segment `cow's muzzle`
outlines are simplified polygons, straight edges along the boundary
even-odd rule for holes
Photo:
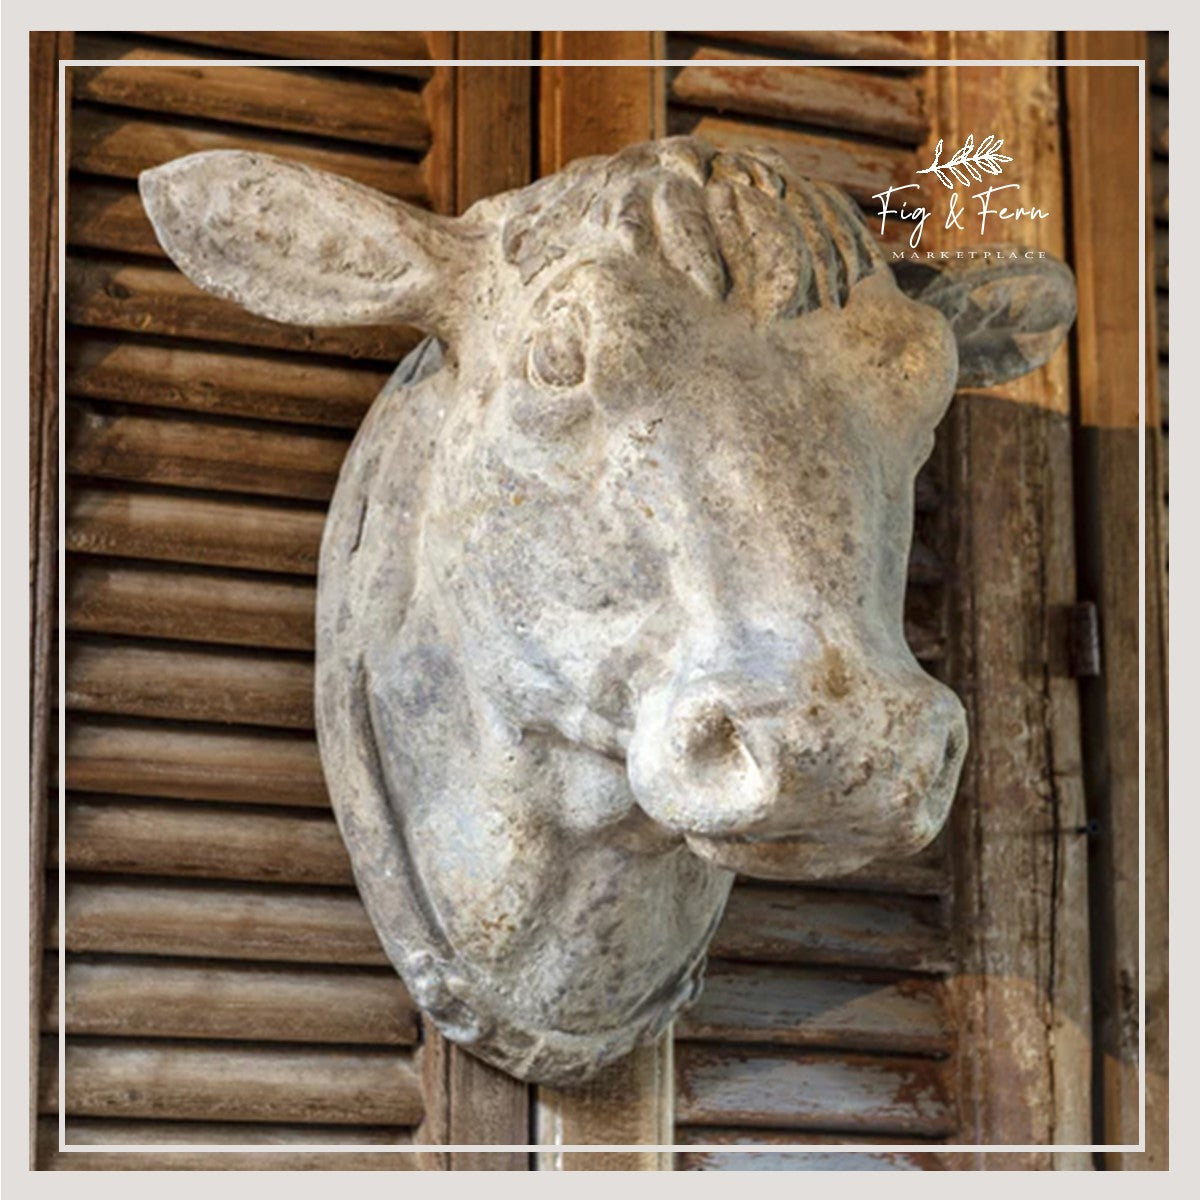
[[[831,673],[826,661],[768,679],[744,671],[703,673],[654,692],[642,703],[628,757],[629,778],[638,804],[654,821],[684,836],[693,851],[711,862],[748,874],[771,878],[803,879],[847,873],[877,857],[913,854],[930,841],[942,826],[955,791],[967,743],[965,714],[957,696],[902,655],[890,663],[849,669],[842,658]]]

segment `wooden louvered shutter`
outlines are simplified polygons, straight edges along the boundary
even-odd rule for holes
[[[125,66],[131,59],[338,58],[524,57],[526,35],[206,33],[76,34],[74,55],[115,64],[72,69],[67,200],[66,507],[66,1096],[57,1095],[57,959],[49,953],[43,972],[40,1166],[58,1168],[406,1168],[442,1165],[433,1154],[294,1155],[288,1146],[445,1141],[449,1051],[422,1024],[368,924],[328,804],[311,727],[314,579],[325,505],[355,428],[394,366],[420,337],[411,329],[306,329],[276,325],[198,291],[163,257],[139,203],[134,182],[139,171],[191,151],[241,147],[290,157],[446,213],[529,179],[528,74],[519,68],[208,66]],[[271,1156],[58,1154],[55,1116],[62,1101],[69,1143],[270,1143],[282,1148]],[[50,792],[48,947],[55,949],[57,838]]]
[[[823,888],[738,881],[714,942],[703,996],[676,1025],[676,1138],[680,1144],[921,1142],[949,1139],[958,1130],[950,1056],[956,1043],[945,983],[955,961],[949,918],[951,880],[946,834],[915,860],[882,864]],[[915,149],[928,139],[930,127],[918,69],[900,70],[726,66],[728,58],[930,57],[932,40],[924,34],[683,33],[670,35],[669,131],[697,135],[723,148],[771,143],[805,174],[835,182],[868,210],[875,192],[910,178],[917,167]],[[916,539],[910,563],[906,623],[910,643],[926,668],[944,677],[950,581],[949,447],[944,433],[918,481]],[[939,1165],[933,1156],[770,1155],[681,1153],[676,1166],[685,1169],[824,1169],[854,1166],[921,1168]]]

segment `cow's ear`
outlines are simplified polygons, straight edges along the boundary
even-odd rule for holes
[[[160,243],[174,262],[198,286],[272,320],[307,325],[410,323],[440,335],[451,333],[456,284],[471,266],[473,233],[462,222],[417,209],[357,183],[269,155],[237,151],[212,151],[185,156],[140,174],[140,194]]]
[[[985,387],[1015,379],[1045,363],[1066,336],[1076,314],[1075,281],[1069,268],[1048,254],[1019,247],[991,247],[975,252],[975,256],[942,260],[899,261],[892,264],[899,285],[908,295],[939,310],[949,322],[957,343],[959,358],[958,387]]]

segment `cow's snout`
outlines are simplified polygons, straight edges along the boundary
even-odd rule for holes
[[[878,667],[839,668],[831,687],[828,671],[810,665],[767,680],[746,672],[708,673],[665,688],[645,698],[629,750],[629,777],[639,805],[658,823],[685,836],[693,851],[711,861],[751,875],[797,879],[846,873],[881,855],[904,855],[922,848],[942,826],[954,793],[967,744],[965,714],[955,694],[911,663],[900,660]]]

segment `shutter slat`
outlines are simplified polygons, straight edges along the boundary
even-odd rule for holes
[[[73,68],[71,75],[73,94],[79,99],[149,111],[210,118],[238,124],[300,132],[421,152],[430,148],[430,127],[421,96],[389,82],[369,83],[331,77],[317,77],[296,70],[242,66],[115,66]],[[204,55],[183,53],[119,38],[79,34],[76,39],[76,57],[89,59],[182,61]]]
[[[67,215],[67,240],[69,246],[111,250],[160,258],[166,257],[147,216],[136,188],[123,184],[104,181],[78,182],[73,192]]]
[[[66,805],[66,849],[68,869],[95,872],[353,887],[351,864],[331,813],[324,812],[241,809],[191,802],[114,801],[100,802],[70,798]],[[49,863],[57,861],[55,838],[50,847]]]
[[[105,412],[81,401],[72,401],[67,410],[66,459],[69,472],[95,477],[183,487],[198,487],[324,501],[330,497],[351,438],[342,434],[229,423],[230,419],[200,419]]]
[[[151,116],[78,104],[73,107],[70,164],[74,171],[132,180],[145,170],[185,155],[204,151],[238,149],[278,156],[348,178],[410,202],[428,203],[428,191],[419,165],[396,155],[362,149],[337,148],[304,139],[301,135],[270,134],[259,131],[225,128],[163,114]]]
[[[141,722],[133,725],[101,724],[78,717],[68,723],[66,739],[66,782],[70,790],[185,799],[329,807],[315,739],[310,736],[265,732],[227,732]]]
[[[128,882],[117,879],[67,880],[66,937],[69,951],[328,964],[382,966],[388,963],[356,892],[243,885]],[[52,913],[47,925],[50,945],[57,941],[57,922]]]
[[[875,32],[870,31],[735,31],[694,33],[693,37],[717,39],[793,51],[817,57],[860,59],[885,59],[892,58],[917,59],[933,57],[935,47],[933,34],[923,31]]]
[[[250,501],[199,497],[156,492],[122,492],[77,486],[68,494],[67,549],[75,552],[311,575],[315,575],[325,512]]]
[[[941,1000],[940,985],[925,978],[879,983],[812,970],[713,961],[709,965],[700,999],[677,1019],[676,1038],[691,1040],[743,1042],[895,1053],[941,1055],[951,1050],[953,1038]]]
[[[393,365],[421,340],[418,331],[403,327],[348,327],[321,329],[281,324],[249,314],[231,302],[206,294],[171,266],[151,263],[135,264],[102,259],[70,257],[67,264],[66,318],[75,325],[189,339],[209,340],[275,349],[296,350],[376,360]]]
[[[308,358],[147,343],[87,334],[75,334],[68,339],[66,391],[78,396],[207,413],[355,429],[390,376],[388,371],[346,363],[326,364]]]
[[[308,729],[313,728],[313,668],[311,659],[300,660],[264,653],[220,652],[89,641],[73,637],[67,648],[66,707],[85,712]]]
[[[419,1080],[408,1053],[390,1050],[301,1049],[145,1041],[68,1039],[66,1050],[66,1112],[77,1115],[191,1120],[413,1125],[423,1114]],[[39,1110],[46,1115],[58,1109],[57,1039],[44,1038]]]
[[[877,210],[879,203],[872,198],[890,185],[909,177],[915,165],[912,153],[908,150],[756,124],[747,121],[706,116],[695,122],[689,114],[679,113],[672,132],[687,132],[722,149],[738,150],[767,145],[782,155],[800,175],[827,181],[846,190],[860,205]],[[871,227],[878,232],[878,221]]]
[[[949,1135],[954,1128],[942,1065],[928,1060],[876,1059],[858,1055],[788,1054],[724,1046],[716,1047],[684,1042],[676,1045],[676,1118],[680,1124],[839,1130],[932,1137]]]
[[[704,46],[692,56],[670,85],[672,101],[700,107],[829,127],[839,131],[857,131],[915,146],[927,135],[928,126],[922,111],[917,85],[911,80],[880,75],[864,70],[817,67],[798,68],[764,65],[737,65],[730,60],[754,62],[751,57]]]
[[[38,1123],[38,1166],[47,1170],[174,1171],[412,1170],[419,1166],[416,1153],[360,1150],[334,1154],[301,1151],[304,1145],[409,1145],[412,1140],[408,1129],[393,1127],[307,1127],[245,1123],[141,1121],[87,1118],[69,1119],[66,1124],[68,1146],[182,1145],[196,1142],[200,1148],[192,1152],[152,1152],[130,1153],[77,1150],[59,1152],[57,1119],[43,1116]],[[210,1144],[280,1146],[278,1152],[208,1152],[201,1147]]]
[[[274,967],[242,964],[167,963],[150,960],[84,960],[69,958],[65,975],[67,1035],[383,1045],[414,1045],[418,1039],[418,1014],[399,977],[392,971]],[[46,971],[47,989],[43,1012],[43,1032],[58,1032],[57,963],[48,961]]]
[[[71,562],[66,585],[67,628],[75,631],[221,643],[267,648],[307,650],[313,649],[316,589],[312,584],[285,580],[233,577],[198,571],[91,562],[85,559]]]
[[[724,917],[714,937],[710,952],[714,957],[744,960],[830,964],[938,973],[950,969],[948,940],[937,899],[742,883],[732,891]]]
[[[177,40],[191,44],[243,51],[259,55],[315,59],[428,59],[430,55],[426,34],[414,31],[336,32],[314,31],[238,31],[153,31],[150,36]],[[380,71],[421,79],[428,78],[432,73],[432,67],[417,65],[375,68]]]
[[[786,1153],[779,1150],[748,1151],[739,1153],[716,1150],[678,1152],[675,1162],[676,1170],[738,1171],[912,1171],[945,1169],[943,1153],[912,1150],[892,1152],[820,1150]],[[681,1145],[761,1145],[765,1146],[806,1145],[814,1146],[877,1142],[878,1137],[850,1134],[815,1134],[801,1130],[783,1132],[710,1128],[683,1128],[678,1131],[677,1142]],[[892,1135],[888,1139],[900,1143],[916,1140]]]

